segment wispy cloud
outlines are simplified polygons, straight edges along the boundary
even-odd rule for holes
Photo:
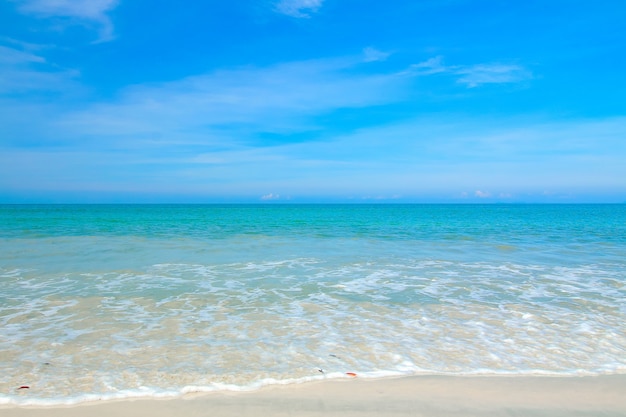
[[[82,134],[91,134],[101,136],[156,134],[173,137],[189,131],[202,132],[206,137],[227,135],[231,128],[236,127],[239,136],[247,131],[287,134],[318,129],[312,122],[311,117],[343,108],[357,108],[387,103],[396,101],[405,95],[407,79],[396,74],[362,73],[347,71],[365,65],[360,57],[341,59],[329,59],[294,62],[262,68],[245,68],[221,71],[189,77],[173,82],[129,87],[120,94],[119,98],[111,102],[93,105],[80,112],[69,115],[60,122],[64,128],[70,128]]]
[[[48,47],[40,45],[23,43],[4,38],[2,41],[18,47],[0,45],[0,146],[20,146],[28,147],[39,142],[41,138],[48,138],[54,134],[50,130],[51,123],[63,114],[62,104],[67,98],[79,96],[84,90],[79,81],[80,73],[75,70],[62,68],[45,58],[40,52]]]
[[[453,72],[461,77],[456,81],[462,84],[466,84],[469,88],[473,88],[483,84],[491,84],[514,83],[524,81],[532,78],[532,74],[526,69],[518,65],[492,64],[483,64],[466,67],[460,67]]]
[[[69,23],[92,24],[96,24],[99,32],[99,42],[107,41],[112,39],[114,35],[113,25],[107,13],[118,5],[118,0],[14,0],[18,5],[18,10],[23,13],[45,18],[62,18],[67,19]]]
[[[438,56],[429,59],[420,63],[411,65],[409,72],[419,75],[428,75],[440,73],[445,72],[452,72],[454,67],[446,67],[443,63],[443,56]]]
[[[46,61],[43,57],[32,54],[32,53],[0,45],[0,64],[5,65],[27,65],[33,63],[41,63]]]
[[[275,5],[275,10],[280,13],[293,17],[300,18],[308,18],[314,13],[318,12],[322,5],[324,0],[280,0]]]
[[[78,71],[68,70],[61,70],[47,62],[45,58],[30,52],[0,45],[0,72],[2,75],[0,78],[0,94],[12,94],[42,91],[63,91],[73,83],[73,79],[78,75]]]
[[[600,184],[608,190],[623,190],[626,167],[624,163],[626,118],[543,123],[533,120],[466,118],[449,115],[439,120],[423,118],[396,124],[363,129],[349,134],[324,136],[323,140],[280,144],[270,148],[254,144],[232,144],[232,138],[196,134],[197,143],[189,144],[190,135],[172,130],[165,135],[170,143],[142,143],[143,135],[131,135],[120,141],[107,133],[96,141],[85,140],[86,135],[75,135],[79,140],[71,147],[50,148],[4,147],[0,148],[0,183],[7,189],[44,190],[48,188],[74,190],[121,190],[139,194],[147,192],[250,196],[270,200],[285,196],[360,198],[373,195],[413,197],[453,198],[516,200],[543,200],[542,192],[547,189],[561,195],[595,187]],[[67,130],[59,129],[59,136],[72,135]]]
[[[516,78],[505,68],[489,70],[487,65],[478,66],[481,72],[471,67],[444,65],[442,57],[435,57],[398,72],[376,73],[364,69],[372,62],[385,59],[388,54],[372,48],[366,48],[363,56],[291,62],[265,67],[251,67],[218,71],[184,78],[178,81],[132,86],[125,89],[112,102],[95,104],[60,120],[58,125],[80,134],[106,137],[148,135],[172,138],[193,136],[189,132],[204,135],[204,142],[217,137],[227,137],[232,129],[236,129],[239,141],[248,134],[266,133],[283,135],[319,130],[314,121],[314,117],[341,109],[366,107],[396,102],[406,98],[410,90],[411,78],[438,74],[461,75],[469,87],[489,82],[511,82]]]
[[[368,47],[363,49],[363,51],[365,59],[365,62],[384,61],[390,56],[390,53],[381,51],[372,47]]]
[[[412,65],[407,72],[416,75],[423,76],[437,74],[448,74],[457,78],[457,82],[465,85],[469,88],[473,88],[485,84],[495,84],[516,83],[532,79],[532,73],[527,69],[519,65],[509,64],[489,63],[473,65],[445,65],[443,56],[436,56],[420,63]]]
[[[622,162],[626,149],[626,144],[622,139],[626,133],[626,118],[543,123],[536,120],[494,119],[473,120],[451,115],[441,120],[419,119],[397,124],[364,129],[347,135],[337,136],[327,143],[291,145],[299,148],[299,155],[316,156],[327,155],[324,170],[330,177],[351,183],[352,189],[376,188],[409,196],[412,189],[422,193],[457,187],[461,190],[475,190],[467,194],[475,198],[510,198],[534,187],[534,193],[545,188],[561,189],[577,184],[582,188],[594,183],[625,189],[622,178],[626,178],[626,167]],[[342,161],[350,164],[347,170]]]

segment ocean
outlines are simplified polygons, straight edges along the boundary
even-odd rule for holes
[[[331,378],[375,378],[404,375],[575,375],[626,374],[626,205],[0,205],[0,404],[47,405],[136,397],[176,397],[186,393],[226,390],[250,390],[272,384],[292,384]]]

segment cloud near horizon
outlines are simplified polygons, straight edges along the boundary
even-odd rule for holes
[[[315,142],[285,143],[269,148],[252,144],[220,147],[219,141],[212,145],[191,146],[173,142],[156,146],[150,154],[146,149],[127,146],[123,151],[113,143],[107,142],[94,147],[84,143],[73,150],[6,150],[6,162],[0,169],[1,185],[8,185],[17,174],[22,188],[43,189],[53,185],[71,190],[118,190],[143,194],[151,192],[217,195],[233,195],[232,184],[238,182],[237,193],[272,201],[289,194],[296,201],[304,196],[348,199],[376,195],[402,196],[404,200],[424,196],[445,200],[464,199],[517,201],[546,199],[545,190],[549,190],[551,200],[560,198],[567,192],[575,193],[599,183],[608,189],[622,189],[626,171],[620,156],[626,151],[620,137],[626,133],[626,119],[620,118],[579,123],[547,123],[525,120],[478,121],[456,117],[454,125],[442,120],[419,119],[383,127],[365,128],[350,134],[334,135]],[[72,172],[81,172],[80,178],[72,178]],[[463,195],[463,190],[477,190]],[[263,193],[269,188],[277,191]]]
[[[271,193],[268,194],[264,195],[259,198],[263,201],[280,200],[281,198],[281,197],[279,194]]]

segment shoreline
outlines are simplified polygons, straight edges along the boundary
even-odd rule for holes
[[[0,416],[13,417],[65,416],[78,417],[87,414],[97,417],[114,415],[118,417],[133,416],[167,417],[180,415],[197,416],[301,416],[428,416],[503,416],[507,415],[558,416],[626,416],[626,374],[561,377],[557,376],[414,376],[373,379],[359,379],[315,381],[301,384],[268,386],[252,392],[229,392],[195,393],[176,398],[142,398],[91,402],[62,406],[30,406],[0,405]]]

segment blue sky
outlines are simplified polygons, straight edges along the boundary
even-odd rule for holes
[[[401,0],[390,2],[359,0],[259,0],[176,2],[167,0],[7,0],[0,2],[0,202],[596,202],[625,202],[626,194],[626,1]]]

